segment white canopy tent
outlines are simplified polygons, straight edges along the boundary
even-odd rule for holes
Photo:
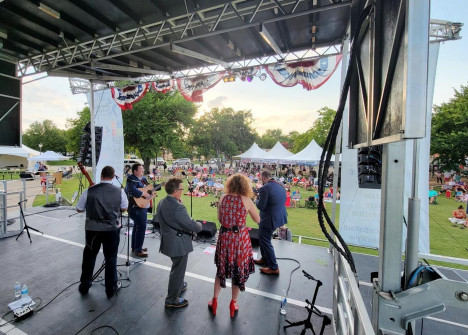
[[[266,153],[267,152],[262,149],[254,142],[252,146],[245,152],[237,156],[233,157],[233,158],[237,159],[241,159],[241,161],[246,162],[257,162],[262,159],[263,155],[264,157]]]
[[[68,160],[69,158],[60,154],[56,153],[52,151],[47,151],[39,155],[31,157],[28,158],[28,161],[55,161]]]
[[[41,154],[39,152],[28,147],[24,145],[20,147],[0,146],[0,168],[9,167],[18,167],[28,168],[29,166],[28,158]]]
[[[293,154],[288,150],[278,141],[272,149],[265,154],[262,158],[262,162],[267,163],[288,164],[288,157],[292,156]]]
[[[295,164],[314,165],[312,166],[318,165],[322,154],[323,149],[312,139],[312,140],[303,150],[296,154],[289,157],[286,161],[286,163],[291,164]]]

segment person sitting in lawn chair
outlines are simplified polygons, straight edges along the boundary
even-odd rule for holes
[[[434,204],[434,205],[438,204],[437,200],[438,192],[433,189],[433,187],[430,187],[429,194],[429,204]]]

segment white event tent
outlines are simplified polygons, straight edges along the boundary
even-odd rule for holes
[[[288,150],[278,141],[272,149],[265,154],[262,158],[262,162],[267,163],[288,164],[289,164],[289,162],[288,158],[292,156],[293,154]]]
[[[257,162],[261,161],[262,157],[265,156],[266,152],[262,149],[254,142],[252,146],[245,152],[237,156],[233,157],[235,159],[241,159],[241,161],[246,162]]]
[[[30,161],[55,161],[68,160],[69,158],[53,151],[47,151],[37,156],[31,157],[27,159]]]
[[[294,164],[313,165],[317,165],[319,164],[323,149],[313,140],[302,150],[298,153],[291,156],[284,160],[286,164]]]
[[[29,167],[28,161],[28,157],[30,157],[41,154],[40,152],[32,149],[24,145],[20,147],[0,146],[0,168],[9,167],[21,167],[25,168],[25,169]]]

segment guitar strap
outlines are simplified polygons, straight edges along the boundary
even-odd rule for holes
[[[184,234],[188,235],[191,237],[193,237],[193,233],[191,231],[190,233],[186,231],[181,228],[178,229],[169,224],[167,220],[164,217],[162,211],[162,206],[159,207],[159,212],[162,218],[166,225],[177,232],[177,236],[180,237]],[[166,198],[161,201],[165,201],[164,202],[168,199]]]

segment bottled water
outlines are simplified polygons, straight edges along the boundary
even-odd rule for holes
[[[281,298],[281,300],[280,313],[283,315],[287,314],[286,313],[286,305],[287,303],[286,292],[287,291],[283,290],[283,294]]]
[[[16,282],[15,287],[14,285],[15,297],[16,300],[20,299],[21,295],[21,286],[19,282]]]
[[[21,292],[21,298],[24,299],[29,297],[28,290],[27,286],[26,285],[25,283],[22,287]]]

